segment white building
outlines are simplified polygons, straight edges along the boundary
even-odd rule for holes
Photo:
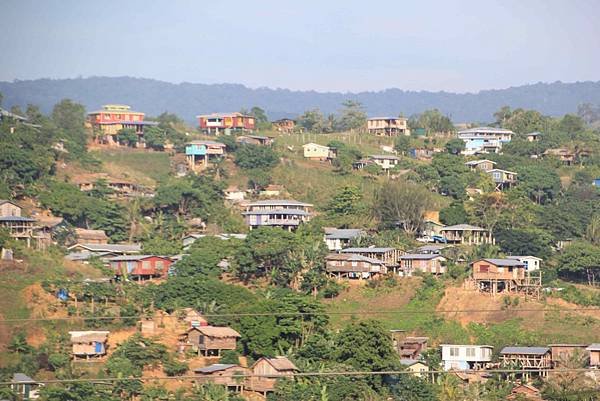
[[[503,144],[511,141],[514,132],[506,129],[489,127],[478,127],[465,130],[458,131],[458,138],[463,140],[465,143],[465,149],[462,154],[471,155],[481,153],[500,153]]]
[[[520,256],[514,255],[512,256],[507,256],[507,259],[510,259],[517,260],[524,264],[527,272],[537,271],[540,269],[541,263],[543,259],[533,256],[530,255],[526,256]]]
[[[459,370],[480,369],[486,366],[487,363],[491,362],[492,358],[493,347],[488,345],[464,345],[442,344],[442,361],[444,366],[444,370]]]
[[[242,213],[248,226],[252,229],[263,226],[280,227],[291,231],[297,228],[302,222],[307,222],[311,219],[313,205],[306,203],[293,200],[265,200],[254,202],[246,205],[246,211]]]
[[[365,235],[365,231],[358,229],[345,229],[329,228],[325,228],[325,242],[327,246],[330,251],[338,251],[346,247],[348,247],[352,239]]]
[[[231,202],[236,203],[245,200],[245,191],[243,191],[236,187],[232,186],[230,186],[224,191],[225,197],[225,199]]]
[[[302,146],[303,150],[304,158],[312,160],[316,160],[325,161],[333,159],[337,156],[336,149],[326,146],[314,143],[309,143]]]
[[[400,159],[398,157],[389,155],[372,155],[368,158],[371,160],[376,164],[380,166],[382,169],[387,170],[392,168],[398,165]]]

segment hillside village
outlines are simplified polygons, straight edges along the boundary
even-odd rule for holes
[[[317,108],[292,118],[270,121],[266,111],[256,106],[246,110],[200,114],[194,127],[167,112],[153,118],[129,105],[110,104],[89,112],[77,102],[63,100],[46,116],[34,105],[0,111],[0,288],[0,399],[81,400],[469,400],[597,400],[600,393],[600,148],[600,110],[590,104],[562,117],[545,116],[534,110],[503,108],[483,122],[455,122],[437,109],[411,116],[367,116],[360,103],[348,99],[336,115],[323,115]]]

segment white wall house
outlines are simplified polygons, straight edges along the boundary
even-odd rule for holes
[[[352,239],[365,235],[365,231],[358,229],[339,229],[335,228],[333,229],[325,228],[325,235],[324,239],[327,246],[330,251],[338,251],[348,246]]]
[[[516,255],[512,256],[507,256],[508,260],[509,259],[517,260],[524,264],[527,272],[537,271],[540,269],[543,259],[533,256],[527,255],[529,256],[519,256]]]
[[[387,170],[392,168],[398,165],[400,159],[398,157],[389,155],[372,155],[368,158],[371,160],[382,168],[382,169]]]
[[[488,345],[464,345],[442,344],[442,359],[444,366],[444,370],[459,370],[478,369],[484,367],[487,363],[491,362],[492,357],[493,347]]]
[[[327,146],[321,145],[314,143],[309,143],[302,146],[303,150],[304,157],[313,160],[319,160],[323,161],[330,160],[336,157],[336,153],[335,149]]]

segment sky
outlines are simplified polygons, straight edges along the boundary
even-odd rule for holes
[[[542,82],[600,81],[600,0],[481,0],[470,1],[352,0],[249,0],[237,1],[217,0],[102,0],[0,0],[0,81],[46,78],[70,78],[94,76],[127,76],[156,79],[170,82],[219,83],[240,83],[253,88],[262,87],[325,91],[374,91],[389,88],[436,91],[468,92]]]

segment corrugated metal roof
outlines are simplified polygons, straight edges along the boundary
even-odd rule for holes
[[[388,155],[371,155],[368,157],[372,159],[393,160],[400,160],[399,157]]]
[[[14,382],[23,383],[36,383],[36,381],[23,373],[15,373],[14,372],[12,381]]]
[[[410,366],[420,363],[426,366],[428,365],[423,361],[412,359],[400,359],[400,363],[405,366]]]
[[[548,347],[528,347],[510,346],[508,347],[504,347],[500,352],[500,354],[517,354],[538,355],[543,355],[551,351]]]
[[[208,366],[194,369],[195,374],[196,373],[211,373],[228,369],[232,367],[235,367],[239,365],[231,364],[213,364]]]
[[[18,221],[25,222],[32,222],[36,221],[35,219],[27,217],[19,216],[0,216],[0,221],[13,222],[20,222]]]
[[[479,227],[467,224],[459,224],[457,225],[447,226],[442,229],[441,231],[489,231],[485,229],[480,227]]]
[[[540,261],[544,260],[542,259],[534,256],[528,255],[510,255],[505,257],[508,259],[513,259],[518,260],[526,258],[535,259]]]
[[[483,126],[485,127],[478,127],[472,128],[465,130],[458,131],[458,134],[474,134],[482,132],[487,133],[509,134],[514,134],[514,132],[510,130],[506,129],[491,127]]]
[[[195,141],[188,142],[187,145],[206,145],[222,147],[226,147],[227,146],[223,143],[215,141],[207,140],[193,140]]]
[[[342,253],[383,253],[387,252],[392,251],[396,248],[386,247],[349,247],[351,248],[346,248],[341,250]]]
[[[156,257],[164,259],[169,259],[168,257],[164,256],[157,255],[151,254],[147,254],[145,255],[129,255],[117,256],[107,259],[110,261],[134,261],[141,260],[153,257]]]
[[[404,259],[409,260],[413,259],[416,260],[428,260],[436,258],[444,258],[444,257],[438,254],[405,254],[400,257],[400,259]]]
[[[592,343],[594,344],[590,344],[586,349],[586,350],[591,351],[600,351],[600,343]]]
[[[383,265],[385,263],[378,259],[371,258],[356,254],[347,253],[343,254],[333,253],[326,256],[326,260],[337,260],[354,261],[358,261],[367,262],[373,264]]]
[[[291,215],[297,215],[306,216],[310,215],[306,211],[298,209],[285,209],[280,209],[258,210],[243,212],[242,211],[242,215],[268,215],[272,214]]]
[[[497,266],[502,266],[513,267],[524,266],[524,264],[518,260],[512,259],[487,258],[483,259],[484,261],[488,262]]]
[[[250,203],[247,205],[248,207],[257,206],[279,206],[277,205],[291,206],[298,205],[296,206],[312,207],[313,205],[311,204],[298,201],[294,200],[287,200],[283,199],[283,200],[279,199],[281,200],[263,200]]]
[[[366,233],[361,229],[335,229],[325,234],[327,239],[350,239],[355,238]]]

